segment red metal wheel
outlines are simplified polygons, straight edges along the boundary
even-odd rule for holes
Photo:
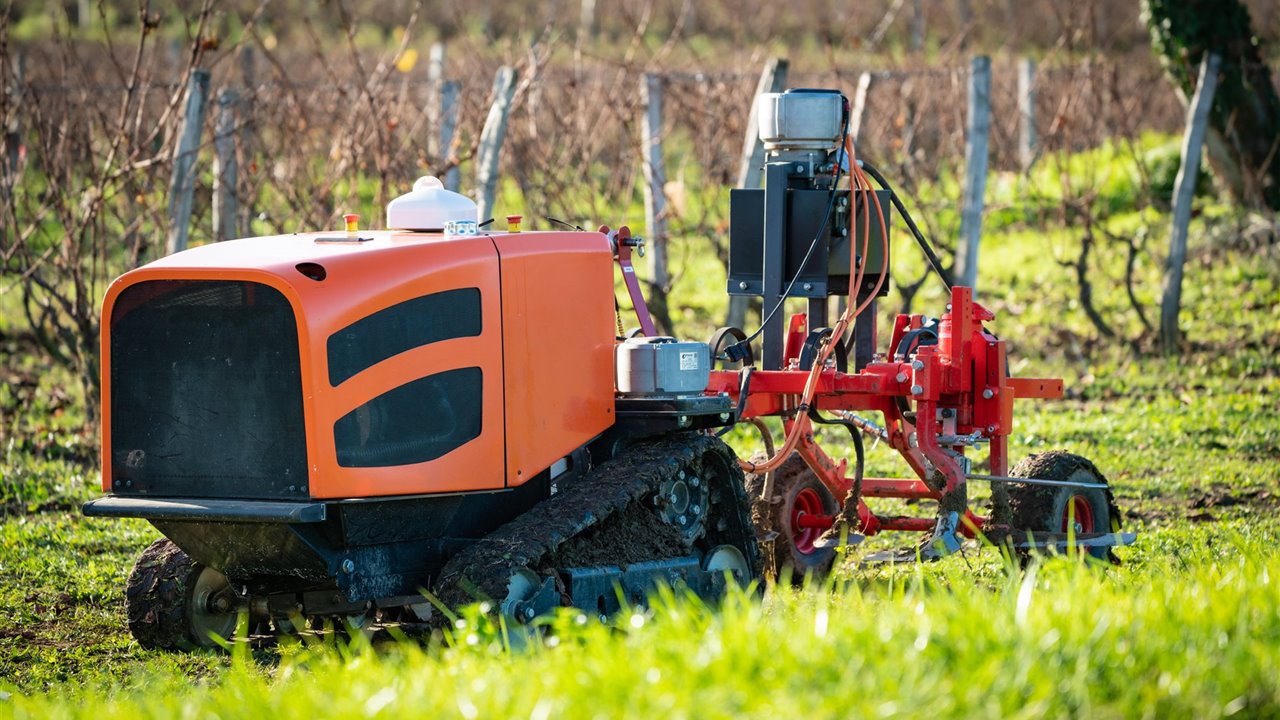
[[[795,584],[802,584],[806,577],[821,577],[828,573],[835,558],[835,549],[815,547],[814,543],[832,523],[840,508],[838,501],[797,453],[793,453],[783,464],[769,474],[746,475],[748,495],[752,498],[752,519],[761,535],[761,549],[766,559],[766,574],[772,581],[787,577]],[[770,493],[764,497],[766,479],[771,477]]]
[[[1095,522],[1093,510],[1089,498],[1083,495],[1077,494],[1071,496],[1068,500],[1062,520],[1062,532],[1073,532],[1077,534],[1095,533]],[[1074,527],[1071,526],[1074,518]]]
[[[814,542],[821,534],[821,530],[814,527],[808,527],[801,521],[804,516],[827,516],[827,512],[822,499],[813,487],[804,487],[796,494],[792,508],[792,538],[795,549],[807,556],[815,551]]]

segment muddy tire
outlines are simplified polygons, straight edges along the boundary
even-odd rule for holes
[[[1113,532],[1120,530],[1120,516],[1109,487],[1104,489],[1061,487],[1011,483],[1008,488],[1014,533],[1029,531],[1090,533]],[[1009,474],[1013,477],[1106,484],[1106,478],[1090,460],[1061,450],[1030,455],[1019,462]],[[1110,547],[1092,547],[1087,549],[1089,555],[1098,559],[1118,562]]]
[[[840,503],[796,452],[770,473],[746,475],[746,487],[751,503],[753,521],[761,535],[760,548],[765,564],[765,576],[773,582],[789,574],[793,583],[802,584],[806,578],[822,578],[830,572],[836,553],[834,548],[819,548],[812,545],[824,531],[796,527],[796,519],[803,514],[823,514],[834,517],[840,510]],[[769,475],[773,477],[770,498],[762,497]]]
[[[197,563],[167,538],[155,542],[144,551],[132,569],[126,585],[126,609],[129,631],[143,649],[186,650],[218,647],[210,632],[226,638],[234,633],[237,615],[233,612],[219,614],[209,611],[206,603],[211,593],[227,586],[227,579],[217,571]]]

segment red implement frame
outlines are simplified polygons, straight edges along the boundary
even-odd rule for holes
[[[633,236],[628,226],[622,226],[615,232],[611,232],[609,227],[601,225],[598,231],[608,237],[615,253],[615,259],[622,273],[623,280],[633,304],[642,334],[649,337],[655,336],[657,332],[639,284],[631,258],[633,247],[639,247],[643,257],[643,241]]]
[[[924,532],[935,531],[937,518],[876,515],[866,503],[866,498],[938,499],[942,508],[959,513],[958,533],[971,537],[988,523],[988,518],[974,514],[967,503],[966,452],[975,437],[988,445],[989,474],[1004,477],[1008,471],[1008,436],[1011,431],[1014,398],[1061,399],[1063,380],[1051,378],[1014,378],[1007,375],[1006,344],[985,329],[984,323],[994,320],[995,314],[974,300],[971,287],[951,287],[951,299],[937,325],[937,345],[918,346],[907,358],[872,362],[855,374],[828,367],[821,372],[810,406],[820,412],[853,411],[880,413],[889,446],[900,453],[915,477],[897,478],[863,477],[857,504],[857,531],[866,536],[889,530]],[[712,370],[706,394],[726,394],[738,404],[738,422],[769,416],[781,417],[786,433],[792,430],[812,371],[800,368],[800,356],[808,335],[807,316],[798,313],[790,318],[784,356],[785,370]],[[836,498],[845,498],[856,480],[848,476],[848,459],[835,460],[819,446],[810,432],[797,440],[795,450]],[[630,249],[643,243],[624,226],[614,234],[604,225],[599,231],[609,236],[644,334],[653,335],[653,323],[630,261]],[[924,326],[924,315],[897,315],[889,347],[897,349],[906,333]],[[798,531],[820,531],[832,526],[836,518],[808,510],[797,517]],[[913,409],[915,424],[904,415],[903,404]],[[746,399],[740,397],[742,387],[748,387]],[[749,384],[741,375],[750,372]]]
[[[938,322],[938,343],[917,348],[909,359],[873,362],[857,373],[844,373],[832,368],[823,372],[811,405],[822,412],[856,411],[882,414],[889,445],[901,454],[915,477],[897,478],[863,477],[858,505],[858,532],[869,535],[888,530],[927,532],[934,530],[935,518],[877,515],[867,506],[866,497],[948,499],[950,508],[963,509],[959,532],[971,536],[988,521],[968,510],[964,458],[968,445],[958,440],[965,437],[980,438],[989,445],[989,473],[996,476],[1008,474],[1008,436],[1011,429],[1014,398],[1061,398],[1063,386],[1060,379],[1008,377],[1005,343],[984,329],[983,323],[994,319],[994,314],[974,300],[971,288],[953,287],[947,311]],[[782,417],[785,429],[790,430],[810,371],[799,368],[799,355],[808,331],[805,315],[791,316],[787,344],[786,371],[713,371],[707,393],[729,395],[742,409],[739,420],[770,416]],[[855,480],[847,475],[848,460],[835,461],[807,434],[796,444],[797,451],[836,498],[844,498]],[[895,321],[890,348],[897,348],[905,333],[924,324],[922,315],[899,315]],[[823,528],[831,526],[833,517],[809,514],[804,519],[805,528]],[[900,398],[914,407],[914,427],[903,415]],[[739,398],[743,372],[751,372],[746,400]]]
[[[858,373],[842,373],[832,368],[822,372],[812,405],[825,413],[840,410],[882,414],[888,445],[901,454],[915,478],[863,478],[858,505],[859,532],[869,536],[885,530],[932,531],[935,519],[876,515],[864,500],[869,497],[926,498],[955,497],[964,509],[959,531],[969,537],[988,521],[968,509],[965,470],[961,460],[969,446],[945,442],[966,436],[983,439],[989,446],[989,474],[1005,475],[1009,469],[1009,441],[1015,397],[1061,398],[1063,380],[1046,378],[1011,378],[1006,374],[1005,343],[982,327],[996,316],[973,300],[971,288],[955,287],[937,329],[938,345],[918,347],[908,360],[872,362]],[[779,415],[786,430],[791,428],[810,370],[799,369],[799,354],[808,333],[805,315],[792,315],[787,341],[787,370],[713,370],[708,393],[725,393],[741,404],[740,420]],[[855,480],[846,474],[848,460],[835,461],[808,433],[795,445],[798,453],[838,499],[846,496]],[[893,327],[891,347],[898,347],[903,335],[923,325],[923,315],[898,315]],[[805,517],[805,527],[820,528],[833,524],[830,516],[810,515]],[[914,407],[915,425],[902,414],[899,397]],[[741,402],[742,372],[751,372],[748,397]]]

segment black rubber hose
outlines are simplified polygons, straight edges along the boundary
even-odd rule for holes
[[[899,211],[918,244],[926,256],[932,268],[937,274],[949,292],[951,288],[951,282],[943,269],[942,264],[929,242],[921,232],[908,211],[882,174],[872,164],[859,160],[859,164],[861,168],[871,175],[882,188],[890,192],[890,196],[894,207]]]
[[[849,492],[843,500],[841,513],[851,533],[856,530],[858,521],[857,507],[861,494],[861,489],[865,468],[865,452],[860,429],[850,421],[842,419],[829,419],[822,416],[817,409],[811,407],[808,413],[809,417],[813,422],[826,425],[840,425],[845,427],[850,434],[854,446],[855,458],[855,467],[854,480]]]
[[[734,411],[733,422],[715,433],[715,437],[721,437],[735,427],[738,422],[742,420],[750,392],[751,375],[754,371],[754,367],[747,365],[740,370],[740,383],[738,403]],[[769,456],[772,457],[772,451]]]

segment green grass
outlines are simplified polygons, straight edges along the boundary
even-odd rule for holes
[[[1070,262],[1079,248],[1082,226],[1038,219],[1034,207],[1061,200],[1051,188],[1030,198],[1018,178],[996,177],[988,184],[993,213],[984,236],[979,299],[999,316],[991,326],[1010,342],[1013,374],[1066,377],[1066,400],[1017,403],[1012,457],[1060,447],[1093,458],[1115,487],[1126,527],[1140,533],[1119,567],[1085,567],[1061,557],[1021,573],[979,547],[934,566],[867,570],[845,565],[832,586],[735,598],[718,611],[686,598],[667,597],[652,611],[625,615],[606,626],[564,615],[546,645],[515,654],[503,651],[500,632],[471,613],[471,624],[433,642],[288,645],[251,652],[174,655],[141,651],[127,636],[121,589],[133,560],[158,533],[143,521],[85,520],[75,510],[99,485],[77,382],[36,358],[12,314],[0,319],[4,380],[0,397],[0,711],[14,717],[414,715],[453,717],[759,717],[938,716],[1057,717],[1275,716],[1280,710],[1280,361],[1280,267],[1275,246],[1240,246],[1230,233],[1236,218],[1209,200],[1193,225],[1182,320],[1188,350],[1175,359],[1157,359],[1123,288],[1125,249],[1100,234],[1090,265],[1096,305],[1121,337],[1105,340],[1083,314]],[[1134,289],[1149,319],[1155,318],[1168,220],[1135,192],[1134,153],[1106,148],[1062,161],[1069,176],[1089,165],[1103,194],[1094,223],[1117,237],[1144,236]],[[702,230],[677,218],[670,252],[675,281],[670,302],[680,336],[704,339],[723,320],[724,278]],[[955,232],[943,207],[955,189],[939,182],[908,204],[945,232]],[[894,270],[905,279],[924,267],[902,228],[897,229]],[[904,466],[880,446],[869,451],[869,474],[901,473]],[[946,298],[934,283],[916,298],[915,311],[936,313]],[[742,456],[759,449],[754,429],[729,436]],[[1046,160],[1035,187],[1050,188],[1057,160]],[[716,199],[709,193],[688,198],[691,218]],[[503,203],[520,208],[519,190],[507,187]],[[1143,139],[1143,153],[1161,140]],[[883,306],[897,308],[896,291]]]
[[[954,715],[984,712],[1000,716],[1071,716],[1266,715],[1280,706],[1280,557],[1273,549],[1280,542],[1277,379],[1270,375],[1254,393],[1255,381],[1209,373],[1187,382],[1205,386],[1193,396],[1168,380],[1178,373],[1162,361],[1145,361],[1089,386],[1075,400],[1019,406],[1017,452],[1060,446],[1094,457],[1116,485],[1127,526],[1141,533],[1137,546],[1120,551],[1126,563],[1118,568],[1082,567],[1062,558],[1022,575],[1006,567],[994,552],[975,550],[932,567],[844,572],[836,587],[736,600],[718,612],[684,599],[606,628],[563,620],[549,647],[512,655],[500,650],[500,633],[481,625],[460,630],[447,646],[380,644],[375,650],[327,646],[259,651],[246,657],[142,652],[127,638],[120,592],[133,557],[158,534],[142,521],[89,521],[65,510],[12,514],[0,526],[0,677],[10,697],[0,713],[22,716],[323,715],[412,712],[450,717],[588,717],[592,716],[773,717],[803,712],[816,717]],[[872,469],[892,472],[892,458],[881,449],[872,452]]]
[[[1136,570],[1109,570],[1058,560],[1021,573],[1001,568],[979,582],[958,562],[901,573],[890,580],[769,594],[763,602],[737,595],[716,611],[690,598],[667,596],[653,611],[625,614],[607,626],[564,614],[545,645],[521,652],[505,652],[500,630],[473,617],[442,647],[409,643],[308,648],[285,655],[272,673],[246,654],[225,662],[229,669],[192,686],[179,669],[152,664],[147,681],[77,690],[64,686],[51,696],[11,696],[7,709],[16,717],[165,717],[215,714],[220,717],[411,715],[438,717],[796,717],[897,717],[983,715],[1001,717],[1262,716],[1280,705],[1280,669],[1275,648],[1280,641],[1280,562],[1268,551],[1277,534],[1241,524],[1199,528],[1172,542],[1160,531],[1147,538]]]

